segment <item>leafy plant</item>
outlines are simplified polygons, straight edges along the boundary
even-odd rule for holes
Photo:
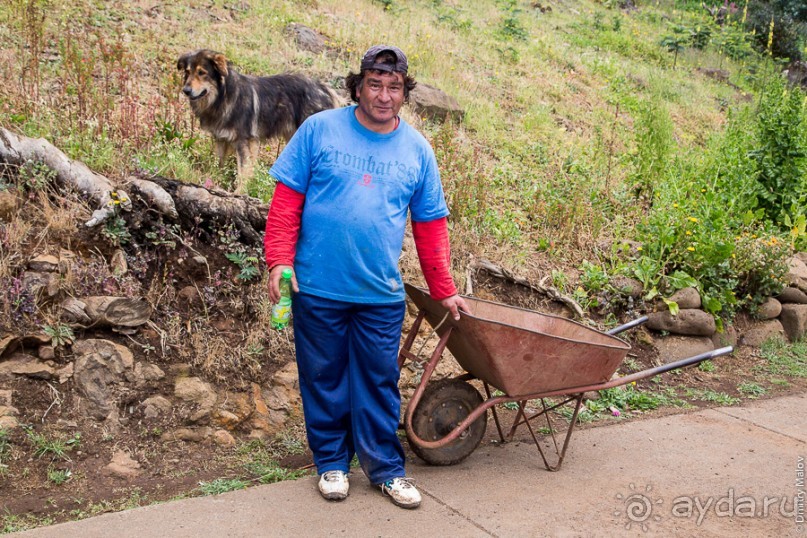
[[[55,469],[49,468],[47,474],[48,480],[56,485],[61,485],[68,481],[72,476],[72,471],[64,469]]]
[[[709,389],[702,389],[688,388],[685,393],[689,397],[697,400],[716,403],[720,405],[728,406],[733,405],[739,402],[739,399],[732,397],[725,393],[716,391]]]
[[[258,266],[258,258],[254,256],[251,256],[244,252],[235,252],[231,253],[227,253],[226,258],[235,264],[240,268],[240,272],[237,276],[238,279],[248,281],[260,275],[260,272]]]
[[[745,382],[739,384],[737,388],[739,392],[747,396],[752,399],[755,399],[764,394],[768,391],[765,388],[758,384],[753,382]]]
[[[72,344],[75,338],[72,328],[68,325],[60,323],[53,325],[43,325],[43,332],[51,338],[52,347],[56,348],[63,347],[67,345]]]
[[[801,341],[790,344],[780,337],[774,337],[763,343],[760,349],[760,355],[766,360],[768,373],[775,375],[780,375],[788,377],[807,377],[807,342]]]
[[[51,456],[51,460],[60,459],[67,461],[71,461],[67,454],[70,451],[79,446],[81,437],[80,433],[76,433],[72,438],[66,440],[60,439],[52,439],[41,433],[36,432],[30,426],[25,429],[28,440],[31,444],[34,450],[34,456],[40,458],[47,455]]]

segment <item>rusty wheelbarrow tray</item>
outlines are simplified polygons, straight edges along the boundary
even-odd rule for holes
[[[635,327],[648,320],[644,317],[606,332],[601,332],[568,319],[470,297],[463,297],[471,310],[455,321],[440,303],[431,299],[425,290],[406,284],[407,294],[420,310],[399,354],[399,367],[408,359],[425,364],[421,379],[406,409],[404,423],[407,437],[414,452],[428,463],[439,465],[455,464],[471,454],[483,438],[487,423],[487,410],[491,409],[501,441],[511,440],[520,425],[527,426],[548,471],[560,470],[581,407],[584,393],[623,385],[730,353],[734,348],[726,347],[618,378],[611,379],[632,346],[614,335]],[[411,350],[423,319],[428,321],[440,338],[429,360],[423,360]],[[575,402],[574,411],[562,447],[558,443],[547,413],[570,402]],[[430,379],[447,346],[466,374],[429,384]],[[546,417],[557,457],[554,463],[550,463],[530,422],[541,416]],[[509,432],[505,437],[495,405],[510,402],[517,403],[518,412]],[[468,381],[481,380],[486,396],[485,400]],[[540,400],[542,409],[532,412],[526,407],[529,400]],[[547,404],[545,398],[561,396],[562,402]],[[495,396],[490,387],[499,391]]]

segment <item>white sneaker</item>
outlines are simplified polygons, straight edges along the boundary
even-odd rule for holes
[[[393,503],[402,508],[413,509],[419,507],[421,500],[421,495],[413,483],[412,478],[398,477],[381,484],[380,488],[385,495],[389,495]]]
[[[325,499],[339,501],[343,500],[348,496],[349,486],[348,476],[345,472],[337,470],[332,471],[328,471],[322,474],[319,481],[318,487],[321,494]]]

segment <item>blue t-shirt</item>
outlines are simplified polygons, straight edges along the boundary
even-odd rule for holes
[[[401,301],[405,296],[398,264],[402,246],[408,210],[413,221],[425,222],[447,216],[448,212],[433,150],[423,136],[402,120],[396,130],[387,134],[376,133],[362,126],[355,116],[355,106],[320,112],[308,118],[294,135],[271,169],[270,174],[290,188],[305,195],[301,226],[295,261],[295,271],[300,290],[305,293],[346,302],[383,304]]]

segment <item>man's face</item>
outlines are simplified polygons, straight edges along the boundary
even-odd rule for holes
[[[379,127],[387,126],[392,123],[398,114],[404,102],[404,79],[403,74],[396,72],[391,73],[371,71],[366,71],[358,96],[358,105],[360,113],[366,121]]]

